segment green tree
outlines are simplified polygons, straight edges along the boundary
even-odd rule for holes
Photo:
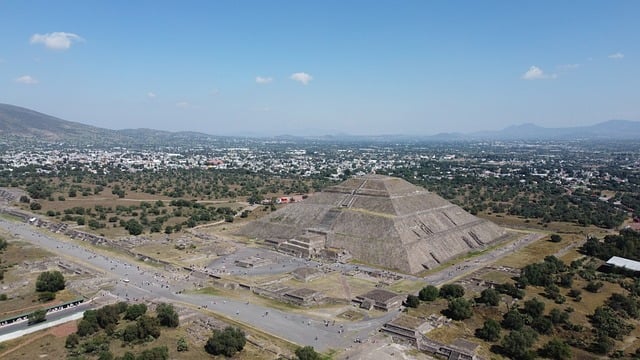
[[[38,323],[43,322],[46,320],[46,310],[42,309],[40,309],[33,312],[28,315],[28,324],[30,325]]]
[[[522,329],[525,323],[523,315],[516,309],[512,309],[505,314],[503,318],[502,325],[505,329],[518,330]]]
[[[553,323],[549,318],[543,317],[539,317],[534,319],[531,325],[538,333],[543,334],[549,334],[552,332],[553,328]]]
[[[223,355],[227,357],[230,357],[243,349],[246,343],[246,338],[244,332],[238,328],[228,326],[223,330],[214,330],[212,336],[207,341],[205,345],[205,352],[215,355]]]
[[[172,304],[160,303],[156,310],[157,316],[158,322],[159,320],[160,325],[167,327],[172,327],[174,328],[179,326],[179,317],[174,308]]]
[[[448,301],[447,315],[454,320],[462,320],[470,318],[473,314],[473,310],[472,310],[470,302],[463,298],[459,297],[460,298],[454,298]]]
[[[405,304],[407,307],[416,308],[419,306],[420,302],[419,296],[411,295],[412,294],[408,295],[405,301]]]
[[[297,356],[297,360],[321,360],[321,358],[320,354],[316,352],[314,348],[311,346],[307,346],[303,347],[298,347],[295,351],[295,355]]]
[[[433,301],[437,298],[439,294],[439,290],[435,286],[429,285],[421,289],[418,295],[420,300],[425,301]]]
[[[446,299],[459,298],[463,296],[464,296],[464,289],[461,285],[455,284],[445,284],[440,288],[439,292],[439,296]]]
[[[505,354],[513,359],[519,359],[526,360],[535,358],[535,354],[530,349],[537,339],[537,334],[529,328],[524,328],[521,330],[517,330],[511,331],[508,335],[504,337],[501,343],[502,348]]]
[[[547,358],[557,360],[561,360],[570,359],[572,355],[570,346],[563,341],[556,339],[552,339],[543,346],[540,351],[541,355]]]
[[[550,240],[555,243],[558,243],[562,241],[562,237],[560,235],[556,234],[552,234]]]
[[[545,306],[544,302],[540,301],[536,298],[535,298],[525,301],[524,306],[524,312],[529,315],[534,319],[540,317],[544,312]]]
[[[498,340],[500,338],[501,326],[496,320],[492,319],[487,319],[489,320],[485,320],[483,327],[476,330],[476,336],[484,340],[493,342]]]
[[[143,225],[138,222],[138,220],[134,219],[130,219],[130,220],[126,222],[125,226],[124,226],[127,231],[128,229],[129,234],[132,235],[136,236],[142,234],[142,233],[144,229]]]
[[[36,284],[36,291],[41,292],[47,291],[50,292],[56,292],[65,288],[65,281],[64,276],[59,272],[61,271],[46,271],[40,274],[37,279]]]
[[[615,339],[620,339],[625,335],[629,334],[633,328],[633,326],[625,322],[614,310],[607,306],[601,306],[596,309],[591,317],[591,320],[593,327],[603,334]]]
[[[125,314],[124,319],[129,320],[135,320],[142,315],[144,315],[147,311],[147,307],[146,305],[141,303],[142,304],[134,304],[130,306],[128,306],[126,311]]]
[[[488,305],[495,306],[499,305],[500,299],[500,295],[496,290],[491,288],[487,288],[481,292],[480,297],[476,299],[476,302],[480,303],[484,303]]]

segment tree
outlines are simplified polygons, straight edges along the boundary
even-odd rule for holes
[[[65,281],[64,276],[59,272],[61,271],[46,271],[40,274],[37,279],[36,284],[36,291],[41,292],[47,291],[52,292],[56,292],[65,288]]]
[[[212,336],[207,341],[205,345],[205,352],[215,355],[223,355],[227,357],[230,357],[243,349],[246,343],[246,338],[244,332],[238,328],[228,326],[223,330],[214,330]]]
[[[567,323],[567,322],[569,318],[569,314],[557,308],[553,308],[549,313],[549,318],[552,322],[554,324],[562,324]]]
[[[633,326],[625,322],[614,310],[607,306],[601,306],[596,309],[591,317],[591,321],[594,328],[598,330],[602,334],[606,335],[614,339],[620,339],[625,335],[629,334],[633,328]]]
[[[172,304],[160,303],[156,310],[158,320],[161,326],[172,327],[174,328],[179,326],[179,317],[174,308]]]
[[[125,314],[124,319],[129,320],[135,320],[142,315],[146,313],[148,307],[144,304],[133,304],[135,305],[128,306]]]
[[[411,295],[408,295],[405,301],[405,305],[408,307],[415,308],[417,308],[420,302],[420,300],[417,296],[413,295],[409,294]]]
[[[598,281],[589,281],[589,282],[585,287],[586,290],[590,292],[595,293],[599,292],[600,290],[604,285],[602,282]]]
[[[532,298],[534,299],[527,300],[524,304],[524,312],[529,315],[534,319],[540,317],[544,312],[545,305],[544,302],[540,301],[536,298]]]
[[[30,210],[34,211],[43,209],[42,208],[42,205],[40,203],[36,202],[31,202],[30,205]]]
[[[553,323],[549,318],[543,317],[539,317],[534,319],[531,325],[538,333],[543,334],[549,334],[552,332],[553,328]]]
[[[132,235],[136,236],[142,234],[142,233],[144,229],[143,225],[139,223],[136,219],[131,219],[125,223],[125,229],[128,230],[129,234]]]
[[[516,309],[512,309],[503,316],[502,326],[507,329],[518,330],[522,329],[525,323],[523,316]]]
[[[441,287],[439,291],[439,296],[446,299],[457,298],[464,296],[464,289],[461,285],[455,284],[446,284]]]
[[[158,338],[160,335],[160,331],[158,319],[150,317],[146,315],[141,315],[137,320],[136,325],[138,329],[138,339],[145,339],[149,337]]]
[[[462,320],[470,318],[473,314],[470,302],[463,298],[459,297],[460,298],[454,298],[449,301],[448,306],[447,312],[449,317],[450,317],[454,320]]]
[[[321,360],[321,358],[320,354],[316,352],[314,348],[311,346],[307,346],[303,347],[298,347],[295,351],[295,356],[296,354],[298,360]]]
[[[499,305],[500,299],[500,295],[496,290],[491,288],[487,288],[481,292],[480,297],[476,299],[476,302],[480,303],[484,303],[488,305],[495,306]]]
[[[42,309],[40,309],[33,312],[28,315],[28,325],[36,324],[37,323],[44,322],[46,319],[46,310]]]
[[[476,330],[476,336],[481,339],[492,342],[497,341],[500,337],[501,328],[499,323],[493,319],[489,319],[484,322],[483,327]]]
[[[530,349],[537,339],[537,334],[529,328],[524,328],[521,330],[512,331],[502,339],[501,345],[505,354],[514,359],[523,359],[527,360],[535,357]]]
[[[542,347],[541,352],[540,350],[541,355],[547,358],[558,360],[570,359],[572,355],[570,346],[564,342],[558,339],[552,339]]]
[[[560,235],[556,234],[552,234],[550,240],[555,243],[558,243],[562,241],[562,237]]]
[[[437,298],[439,294],[439,290],[435,286],[429,285],[421,289],[418,295],[420,300],[425,301],[433,301]]]

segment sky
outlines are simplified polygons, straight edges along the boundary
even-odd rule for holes
[[[406,134],[414,135],[495,130],[529,122],[546,127],[583,126],[613,119],[640,120],[640,1],[567,1],[426,1],[381,0],[351,1],[223,1],[165,1],[161,0],[63,1],[0,0],[0,102],[22,106],[68,120],[112,129],[143,128],[176,131],[198,131],[216,135],[314,135],[343,133],[358,135]]]

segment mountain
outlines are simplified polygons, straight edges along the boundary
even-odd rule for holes
[[[210,135],[202,133],[186,131],[174,132],[150,129],[136,129],[114,130],[106,129],[61,119],[25,108],[7,104],[0,104],[0,137],[4,139],[12,138],[31,139],[36,141],[59,142],[99,145],[117,144],[121,146],[140,145],[179,145],[189,143],[203,143],[231,137]],[[445,133],[429,136],[395,134],[358,136],[341,133],[330,135],[301,136],[295,135],[274,137],[281,140],[309,140],[333,142],[379,142],[383,143],[448,142],[478,140],[587,140],[633,140],[640,139],[640,121],[610,120],[589,126],[557,128],[546,128],[530,123],[508,127],[499,131],[486,131],[467,134],[457,133]]]
[[[547,128],[528,123],[514,126],[510,126],[500,131],[486,132],[478,132],[466,135],[467,139],[519,140],[575,140],[580,139],[611,140],[617,139],[622,140],[640,139],[640,121],[618,120],[610,120],[589,126],[557,128]]]
[[[48,115],[28,109],[12,105],[4,104],[0,104],[0,133],[3,137],[10,136],[14,136],[52,141],[61,141],[79,139],[113,138],[117,135],[114,131],[74,122],[64,120]]]
[[[65,142],[81,144],[91,144],[95,145],[108,144],[130,145],[137,144],[162,144],[166,145],[191,141],[208,141],[214,138],[210,135],[194,132],[173,132],[150,129],[134,129],[114,130],[102,128],[65,120],[25,108],[7,104],[0,104],[0,137],[5,138],[14,137],[49,142]]]

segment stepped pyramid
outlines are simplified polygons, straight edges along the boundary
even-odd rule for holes
[[[474,216],[439,196],[399,178],[379,175],[369,175],[350,179],[311,196],[305,201],[291,204],[249,224],[239,230],[240,235],[265,240],[275,244],[280,248],[304,256],[315,256],[329,250],[336,251],[346,250],[356,259],[365,263],[413,274],[426,269],[431,269],[450,259],[473,250],[478,250],[506,235],[505,230],[489,221]]]

